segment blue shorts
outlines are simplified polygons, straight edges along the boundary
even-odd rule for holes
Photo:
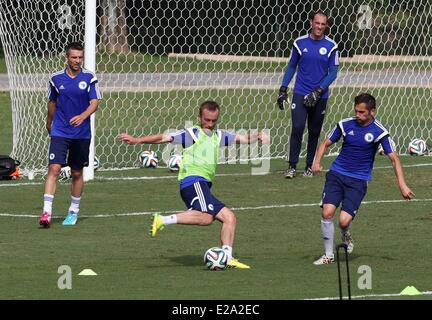
[[[208,213],[212,215],[212,216],[216,216],[225,205],[212,195],[210,190],[211,184],[207,182],[200,181],[195,183],[180,190],[181,196],[187,208],[190,209]]]
[[[322,196],[321,208],[323,204],[332,204],[338,207],[342,203],[341,209],[349,214],[354,218],[367,191],[367,181],[346,176],[331,170],[326,175],[326,180]]]
[[[81,170],[83,167],[88,166],[89,159],[89,155],[90,139],[73,139],[53,136],[50,143],[49,150],[49,164],[59,164],[63,166],[69,165],[72,170]]]

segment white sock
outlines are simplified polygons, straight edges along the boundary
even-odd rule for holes
[[[75,213],[76,214],[78,214],[79,210],[80,203],[81,197],[77,197],[71,196],[71,203],[69,208],[69,212],[71,211]]]
[[[176,224],[177,224],[177,215],[175,214],[168,216],[161,216],[163,221],[165,225]]]
[[[231,246],[227,245],[223,245],[222,248],[226,253],[228,256],[228,261],[231,260],[232,256],[232,252],[233,250]]]
[[[333,251],[334,231],[334,225],[332,219],[321,219],[321,228],[324,242],[325,252],[326,256],[334,256]]]
[[[53,203],[54,195],[44,194],[44,201],[43,212],[47,212],[50,216],[52,213],[52,205]]]

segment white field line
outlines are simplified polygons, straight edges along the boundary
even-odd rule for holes
[[[170,176],[147,176],[125,177],[95,177],[95,180],[93,181],[86,182],[86,185],[95,181],[124,181],[147,180],[155,180],[174,179],[178,179],[177,175]],[[10,183],[0,184],[0,187],[15,187],[33,185],[40,185],[44,183],[44,181],[39,181],[37,182],[24,182],[22,183],[18,182],[14,182]],[[231,174],[218,174],[215,176],[250,176],[250,173],[233,173]],[[269,174],[271,173],[266,173]],[[262,175],[264,174],[259,174]]]
[[[171,214],[184,211],[186,209],[173,209],[175,210],[161,211],[153,211],[133,212],[129,213],[107,214],[85,215],[80,215],[80,217],[91,218],[106,218],[126,216],[139,216],[150,215],[155,213],[166,214]],[[249,207],[238,207],[230,208],[234,211],[268,210],[269,209],[293,208],[304,207],[318,207],[320,203],[315,203],[303,204],[300,203],[296,204],[269,205]],[[362,202],[362,205],[378,204],[387,203],[396,203],[405,202],[408,200],[398,199],[393,200],[384,200],[366,201]],[[0,213],[0,217],[8,217],[29,218],[33,218],[40,216],[29,213],[15,214],[8,213]],[[432,202],[432,199],[412,199],[411,202]]]
[[[126,177],[95,177],[95,181],[123,181],[146,180],[150,180],[177,179],[177,175],[173,175],[169,176],[148,176]],[[39,181],[37,182],[16,182],[6,183],[0,184],[0,188],[3,187],[15,187],[33,185],[39,185],[44,183],[44,181]],[[229,173],[225,174],[217,174],[216,177],[231,176],[250,176],[252,173]],[[405,165],[404,168],[419,167],[423,167],[432,166],[432,162],[430,163],[425,163],[409,165]],[[374,170],[379,169],[389,169],[393,167],[389,165],[390,166],[378,166],[374,167]],[[267,173],[260,174],[256,176],[259,176],[272,174],[275,172],[269,172]],[[329,170],[323,170],[323,172],[327,172]],[[91,181],[86,183],[93,183]]]
[[[369,294],[363,295],[351,296],[352,299],[359,299],[371,297],[394,297],[403,296],[399,293],[394,293],[396,294]],[[338,300],[341,298],[339,297],[322,297],[324,298],[319,298],[303,299],[306,300]],[[424,291],[420,293],[423,295],[432,295],[432,291]],[[347,299],[348,299],[347,295],[342,298]]]

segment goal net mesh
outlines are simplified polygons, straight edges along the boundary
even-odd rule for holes
[[[206,100],[216,100],[222,108],[219,128],[243,132],[267,129],[271,137],[270,158],[286,158],[291,127],[289,102],[283,112],[276,105],[277,94],[294,40],[309,31],[311,13],[319,8],[329,15],[328,35],[338,43],[341,63],[337,79],[332,85],[321,139],[339,120],[353,115],[353,97],[366,90],[376,96],[378,104],[377,118],[387,127],[401,154],[407,153],[408,141],[414,138],[422,138],[429,142],[432,125],[431,89],[432,49],[432,5],[428,0],[370,1],[368,5],[360,1],[291,1],[223,0],[211,1],[176,0],[148,1],[126,0],[99,0],[97,4],[97,30],[96,71],[103,97],[100,108],[96,114],[95,153],[103,170],[135,167],[142,150],[151,149],[163,155],[165,162],[170,151],[167,146],[149,145],[130,146],[122,143],[116,137],[123,132],[138,135],[174,131],[196,122],[199,104]],[[43,0],[27,1],[9,0],[0,2],[0,37],[5,54],[12,104],[13,130],[13,157],[20,160],[24,169],[39,172],[46,171],[49,138],[45,128],[47,109],[47,91],[49,75],[65,67],[64,46],[71,41],[84,41],[85,15],[84,1],[70,0]],[[261,157],[259,150],[242,152],[238,150],[231,159],[234,163],[244,157]],[[336,152],[341,145],[334,145],[329,152]],[[307,127],[303,144],[307,141]],[[301,156],[306,154],[303,146]]]

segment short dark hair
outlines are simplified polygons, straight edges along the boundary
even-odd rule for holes
[[[371,94],[367,93],[362,93],[355,97],[354,101],[355,105],[362,104],[360,103],[365,103],[369,111],[375,109],[376,109],[376,99]]]
[[[65,49],[65,53],[68,54],[70,50],[73,50],[84,51],[84,48],[82,44],[78,42],[72,42],[67,45],[66,45]]]
[[[316,10],[318,11],[313,12],[311,16],[311,19],[309,20],[313,20],[315,17],[315,16],[319,14],[325,16],[328,21],[328,16],[325,12],[321,10]]]
[[[208,100],[206,101],[205,101],[200,105],[199,114],[201,117],[203,109],[206,109],[210,111],[220,111],[220,107],[218,103],[214,101]]]

